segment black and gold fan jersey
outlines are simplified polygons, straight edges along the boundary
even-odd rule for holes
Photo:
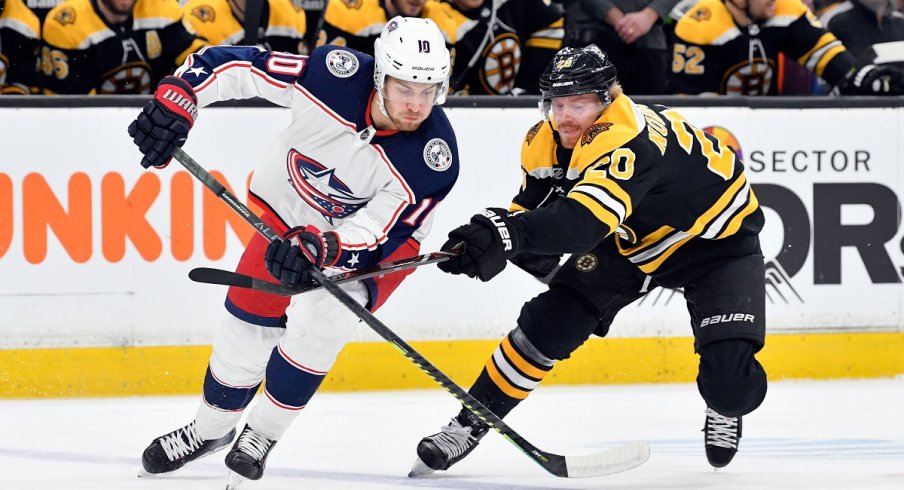
[[[520,93],[539,94],[538,79],[557,51],[561,48],[564,32],[562,10],[546,0],[487,0],[481,8],[463,11],[452,3],[445,2],[441,4],[454,22],[455,61],[450,84],[452,92],[464,95],[489,95],[510,94],[516,87]],[[492,22],[491,32],[486,31]]]
[[[776,94],[778,89],[774,81],[778,68],[778,53],[783,53],[832,85],[840,83],[856,65],[855,60],[836,37],[821,26],[816,18],[800,0],[775,0],[775,17],[746,27],[739,27],[721,0],[701,0],[675,24],[670,92],[680,94],[711,93],[741,95],[759,95]]]
[[[511,206],[511,211],[534,210],[518,216],[525,228],[523,251],[537,253],[583,252],[591,249],[606,237],[613,234],[619,253],[643,272],[660,280],[662,284],[673,283],[696,273],[715,258],[750,253],[759,246],[756,238],[764,223],[764,216],[745,174],[743,163],[732,150],[713,136],[694,126],[675,110],[662,106],[637,105],[626,95],[619,95],[599,118],[583,133],[567,162],[560,159],[562,155],[554,136],[554,121],[537,123],[527,134],[523,142],[522,167],[524,181]]]
[[[261,35],[258,43],[269,50],[301,54],[305,53],[303,43],[306,26],[306,15],[304,10],[296,7],[288,0],[269,0],[263,3],[263,11],[261,15]],[[235,45],[243,44],[245,31],[243,23],[236,18],[227,0],[189,0],[184,7],[185,15],[199,37],[214,45],[220,44]]]
[[[382,31],[389,18],[384,6],[385,0],[328,0],[321,19],[321,27],[318,35],[317,46],[328,44],[348,47],[373,56],[374,52],[373,44]],[[438,25],[451,49],[452,37],[453,33],[450,29],[452,25],[447,13],[441,8],[436,0],[426,0],[420,17],[433,19]]]
[[[37,63],[39,58],[40,34],[40,26],[38,18],[26,5],[22,0],[0,0],[0,94],[14,94],[23,95],[28,94],[35,90],[37,75]]]
[[[97,8],[96,0],[67,0],[48,13],[43,26],[42,68],[44,93],[53,94],[146,94],[152,92],[158,81],[175,70],[187,56],[205,44],[193,34],[189,23],[182,18],[182,9],[176,0],[137,0],[131,17],[120,25],[109,24]]]
[[[42,24],[50,10],[60,4],[64,0],[24,0],[29,9],[36,14]]]

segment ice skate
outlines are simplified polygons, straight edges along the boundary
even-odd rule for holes
[[[143,471],[139,471],[139,476],[147,476],[170,472],[179,469],[187,463],[220,450],[227,446],[235,436],[236,430],[232,429],[228,434],[219,439],[205,440],[198,435],[195,423],[193,420],[188,426],[177,429],[154,440],[144,451],[142,457]]]
[[[727,417],[720,414],[710,408],[706,408],[705,435],[705,450],[708,462],[715,468],[721,468],[726,466],[730,463],[737,452],[741,435],[742,422],[741,417]]]
[[[227,484],[227,490],[233,490],[245,480],[259,480],[263,475],[269,453],[277,442],[255,431],[247,424],[225,459],[225,463],[230,472]]]
[[[463,412],[451,419],[449,424],[441,428],[441,432],[422,438],[417,447],[417,458],[408,476],[415,477],[426,475],[438,470],[445,470],[468,455],[478,444],[480,440],[488,431],[489,427],[478,421],[468,412]]]

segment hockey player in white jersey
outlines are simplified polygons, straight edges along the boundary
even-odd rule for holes
[[[453,131],[441,107],[448,87],[450,56],[438,27],[431,20],[399,17],[390,20],[375,43],[375,58],[347,48],[328,45],[315,49],[309,57],[264,51],[254,47],[211,46],[189,57],[175,75],[162,80],[153,99],[128,129],[143,155],[142,166],[165,167],[174,148],[183,144],[201,108],[219,100],[261,97],[292,111],[292,122],[261,157],[250,184],[250,199],[264,210],[262,219],[285,238],[271,243],[257,234],[250,240],[236,271],[293,286],[311,282],[308,266],[330,271],[347,271],[419,254],[420,243],[431,228],[433,211],[453,187],[458,175],[458,153]],[[323,290],[286,298],[232,287],[225,302],[229,313],[216,334],[199,407],[192,423],[154,439],[141,456],[146,473],[167,473],[235,442],[226,457],[231,487],[243,479],[261,479],[269,452],[315,393],[356,324],[358,318]],[[373,311],[382,304],[402,280],[404,273],[341,285],[346,292]],[[263,394],[249,413],[244,427],[235,439],[237,424],[263,381]]]

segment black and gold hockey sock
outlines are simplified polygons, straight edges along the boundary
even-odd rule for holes
[[[505,337],[490,358],[469,392],[473,396],[501,418],[508,414],[520,401],[526,398],[552,368],[554,361],[542,355],[526,338],[520,329],[516,329]],[[469,412],[464,408],[462,414]]]

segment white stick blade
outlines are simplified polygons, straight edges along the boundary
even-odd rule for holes
[[[647,461],[650,455],[650,449],[648,443],[644,441],[632,441],[621,446],[590,455],[570,457],[565,457],[567,472],[569,478],[593,477],[609,475],[633,469]]]

